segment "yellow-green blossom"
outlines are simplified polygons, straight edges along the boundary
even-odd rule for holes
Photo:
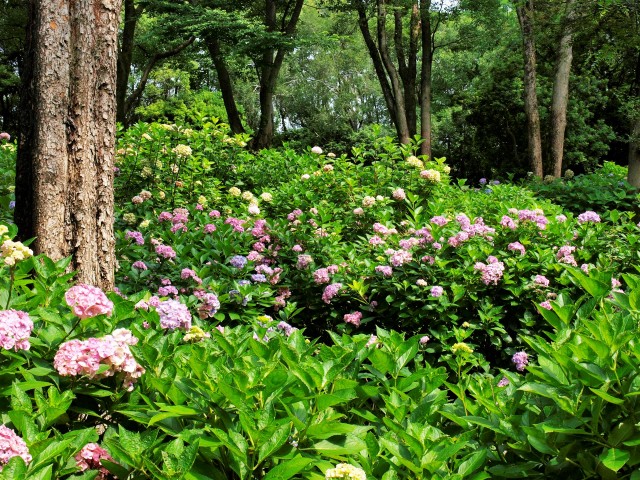
[[[187,157],[192,155],[192,150],[189,146],[182,144],[178,145],[172,149],[172,152],[176,154],[179,157]]]
[[[189,332],[183,337],[183,341],[188,342],[197,342],[202,340],[206,338],[210,338],[211,335],[200,328],[200,327],[193,325],[189,330]]]
[[[421,170],[424,166],[423,162],[415,156],[411,155],[413,156],[409,156],[406,160],[407,164],[413,167],[420,168]]]
[[[126,223],[131,224],[131,225],[136,223],[136,217],[134,213],[126,213],[123,215],[123,219]]]
[[[11,240],[5,240],[0,247],[0,253],[4,259],[4,263],[7,265],[12,266],[16,264],[16,262],[27,258],[33,256],[33,251],[24,245],[20,242],[15,242]]]
[[[366,474],[362,469],[346,463],[342,463],[333,468],[327,470],[325,474],[325,479],[340,478],[356,480],[366,480]]]
[[[474,350],[467,344],[463,342],[453,344],[452,351],[454,354],[463,353],[473,353]]]
[[[237,197],[241,195],[242,193],[240,189],[236,187],[231,187],[229,190],[229,194],[232,196]]]

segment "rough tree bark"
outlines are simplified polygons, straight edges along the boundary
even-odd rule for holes
[[[533,0],[525,0],[523,4],[517,6],[517,14],[522,34],[523,42],[524,64],[525,113],[527,118],[528,142],[529,159],[530,167],[534,175],[542,178],[543,174],[542,154],[540,124],[537,95],[536,90],[536,60],[533,17],[534,13],[534,5]]]
[[[44,0],[30,0],[30,19],[27,50],[30,55],[27,61],[29,74],[25,76],[24,126],[26,133],[19,146],[16,183],[16,220],[22,238],[36,237],[33,246],[36,253],[43,253],[56,260],[72,255],[71,268],[77,272],[77,280],[109,290],[113,289],[115,260],[113,222],[113,175],[115,144],[117,34],[120,17],[121,0],[63,0],[56,2]],[[31,179],[31,184],[24,184],[25,179]]]
[[[569,93],[569,82],[573,53],[572,47],[573,37],[573,27],[575,0],[566,0],[565,7],[565,16],[558,45],[553,87],[551,111],[551,135],[550,142],[552,173],[556,178],[562,177],[562,170],[565,134],[567,122],[567,108]]]
[[[275,92],[278,76],[285,56],[289,47],[283,44],[277,48],[268,47],[264,50],[258,65],[260,114],[259,125],[250,146],[254,150],[259,150],[270,146],[273,138],[274,128],[274,115],[273,97]],[[265,12],[264,23],[268,32],[279,32],[288,37],[294,34],[304,2],[304,0],[288,0],[283,4],[282,18],[278,27],[277,10],[278,4],[283,3],[275,0],[265,0]]]

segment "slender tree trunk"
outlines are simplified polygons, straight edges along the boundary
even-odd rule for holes
[[[640,188],[640,113],[636,110],[631,119],[631,128],[628,152],[628,182],[639,190]],[[640,51],[637,55],[635,77],[631,91],[632,97],[630,101],[640,103]]]
[[[45,0],[33,0],[28,50],[32,55],[30,61],[32,72],[25,87],[32,119],[24,139],[20,146],[19,169],[33,180],[32,191],[26,190],[17,182],[16,189],[21,191],[20,197],[31,196],[24,204],[16,204],[16,219],[26,222],[18,225],[22,236],[35,236],[34,249],[36,253],[43,253],[56,260],[72,255],[71,268],[77,272],[79,281],[109,290],[113,288],[115,261],[113,223],[113,175],[115,143],[117,37],[121,0],[69,0],[53,3]]]
[[[551,111],[551,137],[550,142],[552,167],[553,175],[557,178],[562,177],[562,169],[564,146],[565,132],[567,121],[567,108],[569,93],[569,82],[572,59],[572,35],[575,0],[566,0],[566,10],[560,40],[558,45],[557,56],[554,78]]]
[[[133,55],[135,32],[136,26],[144,8],[142,5],[136,7],[133,0],[124,0],[124,25],[120,47],[118,55],[117,65],[116,99],[117,109],[116,120],[126,126],[126,115],[127,117],[126,103],[127,93]]]
[[[230,129],[235,134],[241,134],[245,132],[235,100],[232,81],[225,61],[220,48],[220,44],[217,38],[209,38],[206,42],[209,52],[215,67],[224,104],[228,119]]]
[[[281,66],[287,51],[287,47],[282,46],[277,49],[265,49],[260,64],[260,118],[258,128],[251,143],[251,149],[258,150],[269,147],[272,143],[274,131],[274,121],[273,116],[274,112],[273,99]],[[265,0],[265,25],[270,32],[280,31],[283,35],[290,36],[294,34],[301,12],[305,0],[288,0],[284,8],[280,28],[277,23],[277,0]]]
[[[359,27],[373,63],[375,72],[381,87],[386,106],[391,120],[395,127],[399,138],[400,134],[395,104],[394,94],[387,78],[380,54],[370,31],[364,3],[357,3],[357,9],[359,18],[358,23]]]
[[[534,7],[533,0],[525,0],[524,5],[516,7],[523,38],[524,66],[525,111],[527,119],[529,159],[531,169],[534,175],[542,178],[543,173],[540,123],[536,87],[536,59],[533,18],[534,12]]]
[[[420,101],[421,123],[420,135],[423,141],[421,145],[421,154],[431,158],[432,154],[431,143],[431,107],[432,85],[433,42],[430,12],[431,0],[422,0],[420,12],[421,20],[422,61],[421,70]]]
[[[165,59],[178,54],[193,43],[195,40],[195,36],[191,36],[191,37],[179,45],[170,50],[154,54],[148,61],[144,68],[139,82],[137,86],[127,98],[125,102],[125,118],[134,107],[139,100],[143,93],[151,73],[156,64]],[[165,97],[168,97],[168,92],[165,92]]]
[[[394,99],[397,125],[396,125],[399,137],[399,141],[404,144],[409,143],[411,138],[407,121],[407,117],[405,107],[405,97],[398,72],[393,63],[390,56],[387,39],[386,24],[386,11],[385,0],[377,0],[377,27],[378,47],[383,64],[390,81]]]

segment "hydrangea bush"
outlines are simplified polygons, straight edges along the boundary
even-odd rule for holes
[[[395,479],[434,478],[633,478],[640,462],[636,403],[640,280],[634,267],[639,228],[628,213],[587,209],[570,213],[515,185],[484,182],[478,189],[451,181],[446,161],[415,156],[417,145],[397,146],[385,137],[339,158],[319,146],[302,152],[266,150],[255,156],[243,149],[244,137],[228,137],[222,124],[209,123],[200,129],[140,124],[121,134],[117,178],[118,291],[104,292],[91,285],[75,285],[66,260],[55,262],[14,243],[15,226],[0,227],[3,245],[0,281],[0,364],[4,388],[0,390],[0,478],[308,479],[345,478]]]

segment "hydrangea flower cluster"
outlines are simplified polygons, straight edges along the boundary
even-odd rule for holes
[[[333,297],[335,297],[342,288],[342,284],[340,283],[334,283],[325,287],[322,297],[322,299],[325,303],[329,304],[331,301]]]
[[[277,329],[282,330],[288,338],[293,332],[297,330],[297,328],[293,327],[285,321],[282,321],[277,324]]]
[[[20,242],[16,242],[7,239],[0,246],[0,254],[4,259],[4,263],[9,266],[14,266],[18,261],[23,260],[33,255],[33,251],[24,245]]]
[[[132,335],[130,331],[124,328],[115,330],[112,334],[99,338],[92,337],[83,341],[75,339],[63,343],[54,357],[54,367],[62,376],[72,376],[85,375],[91,378],[100,378],[113,376],[118,373],[124,373],[123,385],[130,391],[137,380],[144,372],[144,368],[137,363],[128,346],[137,344],[138,339]],[[108,369],[99,375],[97,373],[101,365],[108,365]]]
[[[393,274],[393,270],[391,266],[381,265],[379,265],[375,267],[375,271],[382,274],[385,277],[391,277]]]
[[[406,199],[406,194],[403,188],[397,188],[392,192],[392,196],[395,200],[400,201],[402,201]]]
[[[557,260],[561,263],[565,263],[573,266],[577,266],[577,263],[572,253],[576,250],[575,246],[566,245],[559,248],[556,256]]]
[[[160,244],[155,247],[155,250],[156,254],[165,259],[172,259],[176,257],[176,253],[173,249],[172,247],[165,245]]]
[[[487,259],[487,264],[480,262],[476,262],[474,269],[480,271],[482,274],[482,280],[485,285],[493,284],[496,285],[502,277],[505,268],[504,263],[499,261],[496,257],[490,255]]]
[[[527,364],[528,366],[529,361],[527,353],[523,351],[522,351],[515,353],[512,358],[512,362],[516,365],[516,370],[520,371],[524,371],[524,370]]]
[[[136,244],[140,245],[144,245],[144,239],[142,235],[143,234],[138,231],[127,231],[125,235],[126,238],[134,240]]]
[[[81,319],[91,318],[102,314],[111,315],[114,307],[113,303],[108,299],[102,290],[97,287],[91,286],[84,284],[79,284],[69,289],[65,294],[65,300],[68,306],[72,308],[74,314]]]
[[[535,284],[544,287],[548,287],[550,282],[549,281],[545,276],[541,275],[536,275],[534,282]]]
[[[247,258],[243,256],[239,255],[234,255],[229,261],[230,265],[234,267],[234,268],[241,269],[247,264]]]
[[[106,450],[95,443],[86,444],[75,457],[77,467],[83,472],[87,470],[98,470],[99,472],[95,478],[98,480],[105,480],[110,477],[110,472],[101,464],[101,460],[106,460],[110,462],[114,462],[114,460]]]
[[[587,223],[600,223],[601,219],[598,214],[592,211],[586,211],[578,216],[578,222],[582,224]]]
[[[513,242],[508,245],[508,250],[516,252],[519,252],[521,256],[525,255],[526,250],[524,246],[519,242]]]
[[[440,297],[444,294],[444,290],[443,287],[439,286],[433,286],[430,291],[431,296],[436,298]]]
[[[432,183],[436,183],[440,182],[441,178],[441,175],[439,171],[432,169],[427,169],[429,170],[424,170],[420,172],[420,176],[425,179]]]
[[[363,314],[359,311],[357,311],[349,314],[345,314],[343,318],[346,323],[350,323],[358,327],[360,326]]]
[[[310,255],[306,254],[300,254],[302,255],[298,255],[296,267],[297,268],[301,270],[305,269],[313,262],[313,258]]]
[[[180,144],[178,145],[172,149],[172,152],[177,155],[176,156],[184,158],[192,155],[192,151],[191,147],[188,146],[183,144]]]
[[[352,465],[344,463],[340,463],[335,468],[329,469],[325,472],[325,479],[341,478],[345,479],[358,480],[366,480],[366,476],[365,472],[361,469]]]
[[[30,347],[29,339],[34,325],[27,313],[15,310],[4,310],[0,312],[0,347],[7,350],[28,350]]]
[[[24,440],[15,433],[12,429],[7,427],[4,425],[0,425],[0,472],[3,466],[13,457],[20,456],[28,464],[32,459],[26,444]]]
[[[418,158],[417,157],[412,155],[412,156],[407,157],[406,162],[406,163],[412,167],[418,168],[421,169],[424,167],[424,163]]]
[[[132,268],[143,271],[148,269],[147,265],[143,262],[144,261],[139,260],[137,261],[136,261],[132,264]]]
[[[176,300],[168,299],[170,300],[161,301],[156,309],[160,317],[160,323],[162,328],[172,330],[179,328],[186,330],[190,330],[192,318],[187,306]]]
[[[201,319],[211,317],[216,314],[220,307],[220,302],[218,298],[214,293],[206,292],[199,290],[194,291],[194,295],[198,298],[203,302],[198,308],[198,314]]]

